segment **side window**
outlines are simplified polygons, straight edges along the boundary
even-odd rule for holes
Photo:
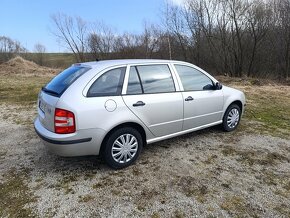
[[[139,77],[137,72],[136,67],[131,67],[130,69],[128,82],[127,93],[128,94],[142,94],[142,88],[141,86]]]
[[[214,88],[212,81],[212,80],[205,75],[201,72],[191,67],[180,65],[175,65],[175,67],[180,78],[184,89],[184,91],[194,91],[209,90],[213,90]]]
[[[169,68],[168,65],[146,65],[142,66],[138,66],[136,67],[137,75],[138,73],[141,81],[141,88],[143,88],[143,93],[148,94],[154,93],[173,92],[175,91],[175,88],[171,73]]]
[[[121,67],[123,68],[119,68],[111,70],[110,70],[101,75],[92,85],[89,89],[87,96],[89,97],[104,96],[113,96],[120,95],[121,93],[126,67]]]

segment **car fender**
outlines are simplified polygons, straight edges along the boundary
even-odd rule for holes
[[[224,102],[223,110],[223,114],[222,117],[223,117],[227,109],[232,103],[237,101],[241,102],[242,106],[242,114],[244,110],[245,100],[245,96],[243,92],[239,90],[225,86],[223,86]]]

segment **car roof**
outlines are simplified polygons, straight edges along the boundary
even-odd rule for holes
[[[153,59],[117,59],[113,60],[108,60],[96,61],[79,63],[73,64],[76,65],[82,66],[84,67],[88,67],[92,69],[93,70],[86,73],[87,77],[95,76],[97,71],[98,73],[106,69],[111,68],[112,68],[124,65],[129,65],[156,64],[177,64],[191,66],[207,75],[211,79],[216,82],[217,80],[212,76],[202,69],[193,64],[187,62],[174,60]]]
[[[138,64],[155,64],[159,63],[162,64],[174,63],[187,64],[191,64],[189,63],[180,61],[172,60],[151,59],[117,59],[115,60],[105,60],[99,61],[87,62],[75,64],[75,65],[79,65],[86,66],[93,68],[98,67],[105,68],[119,65]]]

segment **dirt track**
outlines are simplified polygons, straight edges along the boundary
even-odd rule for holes
[[[243,121],[240,130],[233,133],[224,133],[217,128],[212,128],[162,142],[146,146],[140,158],[135,165],[123,170],[115,171],[110,169],[96,157],[68,158],[62,158],[48,153],[34,132],[31,125],[17,125],[11,120],[0,117],[0,169],[1,187],[0,214],[5,215],[23,215],[67,217],[73,216],[84,217],[92,216],[101,217],[107,216],[118,217],[138,216],[149,217],[185,217],[200,216],[207,217],[248,216],[269,217],[290,215],[290,144],[289,140],[256,134],[248,135],[243,133],[243,128],[250,123]],[[8,109],[20,112],[20,117],[24,116],[33,117],[35,113],[33,108],[26,110],[1,106],[1,116]],[[6,204],[12,204],[8,208]]]

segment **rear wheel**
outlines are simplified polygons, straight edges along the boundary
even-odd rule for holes
[[[120,169],[128,166],[135,162],[135,161],[138,157],[142,149],[143,145],[143,141],[141,135],[136,129],[129,127],[124,127],[126,128],[122,128],[118,129],[111,134],[108,138],[105,145],[104,154],[104,158],[107,164],[111,167],[115,169]]]
[[[235,104],[233,104],[229,106],[226,111],[223,118],[223,123],[222,125],[224,130],[229,132],[235,130],[237,127],[240,121],[241,114],[241,110],[239,106]]]

